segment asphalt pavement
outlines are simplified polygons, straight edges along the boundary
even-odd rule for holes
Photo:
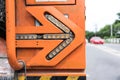
[[[103,44],[106,46],[114,49],[120,51],[120,44],[114,44],[110,43],[112,44]]]
[[[87,80],[120,80],[120,52],[119,47],[120,49],[120,44],[112,44],[96,45],[87,43],[86,45],[86,49],[87,65],[86,71],[87,73]],[[5,74],[7,73],[8,75],[11,74],[10,66],[9,65],[7,59],[2,60],[4,59],[0,60],[0,65],[1,63],[0,69],[1,67],[0,75],[3,74],[7,75]]]
[[[120,80],[120,52],[119,47],[120,49],[120,44],[109,44],[99,45],[89,44],[90,43],[86,44],[86,48],[87,62],[87,70],[86,68],[87,76],[87,80]],[[117,47],[114,47],[115,46]]]

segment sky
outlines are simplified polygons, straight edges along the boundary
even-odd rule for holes
[[[85,2],[86,8],[86,30],[93,31],[95,32],[96,30],[98,31],[102,28],[107,24],[111,24],[114,23],[115,20],[118,19],[117,13],[120,12],[120,0],[86,0],[86,4]]]

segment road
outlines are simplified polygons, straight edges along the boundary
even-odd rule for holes
[[[87,70],[86,68],[87,76],[87,80],[120,80],[120,44],[110,44],[98,45],[88,44],[90,43],[86,44],[86,48],[87,62]]]
[[[87,74],[87,80],[120,80],[120,51],[119,47],[120,49],[120,44],[110,44],[98,45],[88,44],[90,43],[86,44],[86,48],[87,62],[87,66],[86,70]],[[6,59],[5,61],[3,60],[1,61],[0,62],[2,65],[0,67],[2,71],[0,73],[4,73],[3,72],[7,73],[9,76],[9,72],[10,72],[12,72],[9,69],[9,64],[8,67],[6,66],[8,63]],[[8,72],[5,72],[6,71],[4,70],[8,71]]]
[[[105,46],[112,48],[116,50],[120,51],[120,44],[105,44]]]

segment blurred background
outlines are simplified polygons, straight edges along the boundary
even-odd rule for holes
[[[87,62],[87,70],[86,68],[87,76],[87,80],[120,80],[120,0],[86,0],[86,52],[87,58],[86,56]]]

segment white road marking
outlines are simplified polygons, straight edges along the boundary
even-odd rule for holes
[[[120,56],[120,51],[114,49],[103,45],[98,45],[92,44],[88,44],[86,45],[91,46],[99,49],[103,51],[113,55]]]
[[[87,74],[86,76],[89,77],[91,76]]]

